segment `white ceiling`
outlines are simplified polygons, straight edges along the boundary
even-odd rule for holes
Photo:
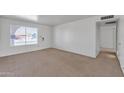
[[[33,22],[40,24],[53,26],[66,23],[78,20],[93,16],[94,15],[2,15],[4,16],[0,16],[3,17],[8,18],[16,20],[26,21]]]

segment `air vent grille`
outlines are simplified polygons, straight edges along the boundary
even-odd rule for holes
[[[107,16],[101,17],[101,20],[106,20],[107,19],[114,18],[114,15],[111,15]]]
[[[117,21],[113,21],[109,22],[104,23],[106,24],[115,24],[116,22]]]

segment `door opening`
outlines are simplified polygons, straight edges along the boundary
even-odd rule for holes
[[[97,48],[96,51],[97,55],[101,52],[107,52],[117,54],[118,49],[117,48],[117,33],[118,35],[117,28],[118,20],[116,19],[117,20],[113,19],[115,20],[100,21],[96,22],[96,28],[97,32],[96,37],[97,35],[96,40],[97,40],[96,43]]]

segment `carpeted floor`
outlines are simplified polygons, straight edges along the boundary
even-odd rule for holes
[[[46,49],[44,50],[36,51],[28,53],[21,54],[5,57],[0,58],[0,76],[29,76],[38,76],[36,77],[43,76],[67,76],[90,76],[97,77],[95,76],[102,77],[100,76],[106,77],[110,76],[111,77],[116,76],[118,77],[123,76],[119,63],[116,57],[113,53],[101,52],[99,56],[96,59],[88,57],[67,52],[55,49]]]

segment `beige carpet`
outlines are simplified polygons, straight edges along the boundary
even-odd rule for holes
[[[44,49],[46,50],[42,50],[28,53],[21,54],[5,57],[0,58],[0,76],[94,76],[92,77],[97,76],[123,76],[117,59],[115,55],[111,53],[103,52],[101,52],[99,56],[95,59],[81,55],[79,55],[63,51],[55,49]]]

